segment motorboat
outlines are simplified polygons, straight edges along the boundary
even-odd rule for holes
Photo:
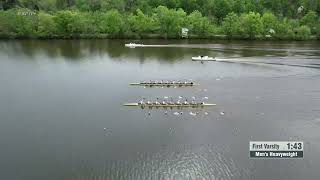
[[[131,48],[140,47],[145,46],[143,44],[129,43],[130,44],[125,44],[125,46]]]
[[[217,60],[213,57],[205,56],[199,56],[195,57],[192,57],[192,60],[195,61],[215,61]]]

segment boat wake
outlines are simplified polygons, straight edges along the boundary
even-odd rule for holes
[[[255,64],[273,65],[288,66],[300,67],[311,68],[320,68],[320,65],[316,64],[300,64],[284,62],[270,62],[260,61],[256,58],[215,58],[217,62],[221,62],[238,63]]]

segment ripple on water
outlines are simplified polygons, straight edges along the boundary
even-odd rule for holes
[[[124,180],[133,179],[145,180],[160,179],[178,180],[193,179],[237,179],[249,176],[242,174],[247,171],[239,169],[239,164],[234,161],[225,150],[219,150],[209,145],[194,146],[190,145],[179,145],[175,146],[167,146],[159,150],[159,152],[153,153],[142,153],[138,154],[137,158],[133,160],[123,161],[107,161],[102,168],[89,168],[85,162],[80,169],[76,170],[72,179],[84,179],[88,180],[93,179],[126,179]]]

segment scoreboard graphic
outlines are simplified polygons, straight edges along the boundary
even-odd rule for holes
[[[250,154],[250,158],[261,158],[276,159],[283,158],[287,159],[296,158],[303,158],[304,154],[303,143],[302,141],[250,141],[249,146]]]

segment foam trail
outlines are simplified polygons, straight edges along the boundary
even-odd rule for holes
[[[239,63],[254,64],[260,64],[271,65],[275,65],[292,66],[298,67],[315,68],[320,68],[320,66],[319,65],[315,65],[309,64],[311,65],[295,64],[282,63],[276,62],[266,62],[256,61],[256,58],[245,58],[248,59],[252,59],[250,60],[244,60],[241,58],[216,58],[216,61],[221,62]]]

